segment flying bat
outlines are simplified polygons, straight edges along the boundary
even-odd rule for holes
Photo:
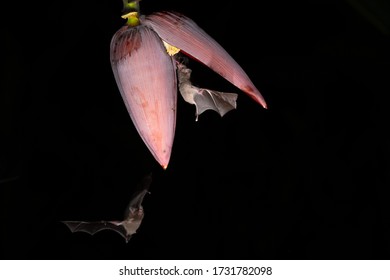
[[[236,108],[236,102],[238,95],[234,93],[219,92],[218,91],[197,87],[191,84],[190,78],[192,70],[186,67],[184,63],[179,62],[176,60],[179,86],[179,90],[182,96],[185,101],[196,106],[196,121],[198,120],[198,116],[207,110],[213,110],[223,116],[228,112]]]
[[[103,230],[111,230],[116,232],[120,234],[126,241],[126,243],[131,239],[132,235],[136,233],[141,224],[144,214],[142,203],[145,196],[148,192],[149,187],[152,181],[152,175],[150,174],[145,176],[139,185],[137,190],[131,199],[129,204],[125,211],[124,220],[120,221],[94,221],[90,222],[82,221],[61,221],[70,229],[72,233],[77,232],[84,232],[88,233],[92,235]]]

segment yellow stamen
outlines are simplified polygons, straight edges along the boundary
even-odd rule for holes
[[[180,49],[171,45],[164,41],[163,42],[163,43],[165,47],[167,52],[170,56],[174,56],[176,54],[180,51]]]

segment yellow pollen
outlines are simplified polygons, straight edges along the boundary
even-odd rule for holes
[[[174,56],[176,54],[180,51],[180,49],[171,45],[164,41],[163,42],[163,43],[165,47],[167,52],[170,56]]]

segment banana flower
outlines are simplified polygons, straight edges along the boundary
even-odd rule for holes
[[[139,0],[123,0],[124,8],[122,17],[127,19],[125,26],[121,27],[113,36],[110,47],[110,58],[114,76],[125,105],[136,129],[151,153],[160,165],[166,170],[170,159],[175,132],[178,83],[184,100],[195,105],[197,109],[196,117],[205,110],[210,109],[217,110],[222,115],[231,109],[235,107],[236,95],[231,93],[225,93],[198,88],[191,85],[189,81],[190,70],[181,63],[178,58],[179,52],[202,63],[210,68],[240,89],[265,108],[267,107],[265,100],[244,71],[234,59],[212,38],[191,19],[181,14],[167,11],[153,13],[147,16],[139,15]]]

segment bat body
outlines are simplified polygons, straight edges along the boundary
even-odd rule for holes
[[[140,226],[144,216],[144,212],[142,204],[144,198],[147,193],[152,180],[151,174],[147,175],[139,185],[140,189],[136,191],[135,195],[131,199],[124,216],[124,220],[120,221],[95,221],[91,222],[81,221],[62,221],[71,231],[72,233],[77,232],[84,232],[88,233],[92,235],[103,230],[111,230],[116,232],[122,236],[126,240],[126,244],[136,232]]]
[[[191,84],[190,78],[192,70],[186,67],[183,63],[177,62],[177,69],[179,86],[179,90],[182,96],[185,101],[196,106],[196,121],[198,120],[198,116],[207,110],[213,110],[217,112],[223,117],[227,112],[237,108],[236,107],[237,94],[233,93],[220,92],[218,91],[201,88],[195,86]]]

